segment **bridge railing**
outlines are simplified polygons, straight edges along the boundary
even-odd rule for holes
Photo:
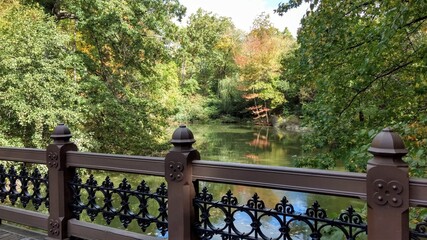
[[[266,218],[275,223],[274,239],[291,239],[292,227],[296,224],[306,225],[311,239],[327,239],[326,230],[332,228],[342,232],[346,239],[364,239],[367,232],[368,239],[427,239],[425,231],[426,222],[421,222],[413,229],[409,229],[409,207],[427,207],[427,179],[409,179],[408,167],[401,159],[407,152],[399,135],[387,129],[378,134],[369,151],[375,156],[369,161],[367,174],[330,171],[216,162],[200,160],[200,153],[191,147],[195,140],[190,130],[182,126],[174,132],[171,143],[175,145],[164,158],[116,155],[78,152],[75,144],[70,141],[71,133],[65,125],[59,125],[52,134],[53,142],[46,150],[11,148],[0,148],[0,160],[24,163],[19,169],[0,167],[0,200],[23,205],[32,204],[37,207],[45,204],[49,212],[43,213],[0,204],[0,219],[46,230],[50,239],[62,239],[73,237],[88,239],[158,239],[164,237],[176,240],[203,239],[272,239],[265,231]],[[328,218],[325,210],[314,204],[301,213],[297,212],[285,197],[272,208],[267,208],[261,198],[256,194],[244,204],[240,204],[230,191],[216,201],[206,188],[201,188],[201,182],[210,182],[341,196],[361,199],[367,202],[367,221],[351,208],[346,209],[335,219]],[[168,185],[162,184],[153,190],[144,181],[132,188],[125,178],[116,187],[109,177],[98,183],[94,176],[80,176],[78,168],[164,177]],[[110,227],[79,220],[84,213],[91,219],[102,218],[107,224],[118,219],[125,228],[134,221],[141,229],[140,233]],[[237,226],[239,219],[236,214],[245,214],[249,229],[245,233]],[[142,234],[147,228],[154,227],[160,236],[154,237]],[[46,165],[49,175],[43,176],[38,168],[27,164]],[[130,205],[137,203],[137,208]]]

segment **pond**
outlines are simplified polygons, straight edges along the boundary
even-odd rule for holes
[[[302,134],[298,132],[284,131],[273,127],[263,126],[223,124],[220,125],[207,124],[203,125],[191,125],[187,126],[193,133],[196,140],[194,147],[201,153],[201,159],[206,160],[229,162],[292,167],[294,159],[301,154]],[[220,200],[223,195],[230,189],[237,198],[240,204],[245,204],[256,192],[260,197],[260,199],[264,201],[267,208],[273,208],[285,196],[294,207],[296,212],[305,213],[306,209],[311,206],[317,200],[321,207],[326,210],[329,218],[336,218],[344,210],[352,206],[359,212],[366,212],[365,206],[365,202],[357,199],[337,197],[315,194],[240,186],[211,183],[201,183],[202,187],[206,186],[214,196],[214,199]],[[294,239],[310,239],[307,229],[304,229],[293,234]],[[278,227],[271,223],[270,227],[272,232],[277,231]],[[240,229],[250,230],[250,226],[240,226]],[[334,239],[342,239],[342,236],[337,235]],[[241,223],[245,225],[245,220],[241,218]]]
[[[194,147],[200,152],[202,160],[209,160],[227,162],[256,164],[276,166],[292,166],[293,159],[301,154],[301,133],[282,131],[276,128],[265,126],[242,125],[226,124],[205,124],[203,125],[189,125],[188,127],[193,133],[196,140]]]

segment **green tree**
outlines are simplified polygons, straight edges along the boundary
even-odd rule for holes
[[[176,0],[132,1],[105,1],[101,0],[81,1],[61,1],[57,0],[27,1],[0,1],[0,88],[1,92],[0,101],[0,143],[32,147],[43,147],[55,125],[59,122],[65,122],[71,126],[79,144],[84,149],[94,151],[116,153],[152,154],[164,142],[166,122],[167,117],[176,113],[179,98],[177,68],[171,57],[173,43],[176,36],[177,27],[173,20],[180,19],[185,9]]]
[[[68,39],[67,35],[61,33],[57,28],[53,19],[45,14],[41,8],[34,4],[22,5],[17,1],[0,1],[0,141],[0,145],[6,145],[43,148],[49,140],[49,136],[54,127],[60,122],[65,122],[76,127],[83,122],[84,118],[81,113],[81,103],[82,99],[79,95],[79,86],[70,77],[69,73],[77,60],[75,55],[64,47]],[[84,134],[80,134],[81,141]]]
[[[219,80],[235,75],[237,69],[233,59],[235,51],[239,44],[239,33],[235,28],[233,24],[229,18],[221,17],[211,13],[199,9],[196,13],[191,15],[188,21],[188,26],[182,30],[180,44],[180,53],[178,57],[181,67],[181,81],[184,83],[193,79],[196,81],[201,93],[217,96]]]
[[[330,162],[345,158],[347,169],[354,171],[363,171],[369,158],[367,151],[371,138],[383,127],[392,126],[401,132],[410,134],[415,140],[406,139],[411,149],[426,144],[421,139],[420,123],[426,123],[426,66],[427,40],[426,35],[427,5],[422,1],[361,1],[328,1],[304,1],[311,3],[310,10],[304,18],[298,36],[300,47],[295,53],[292,67],[286,69],[284,76],[295,83],[295,87],[300,90],[300,96],[304,103],[304,119],[313,132],[308,141],[308,149],[330,149],[323,159]],[[301,0],[291,1],[279,6],[278,12],[286,11],[301,4]],[[411,164],[425,165],[424,154],[410,156]]]
[[[228,114],[238,112],[236,103],[241,102],[241,98],[236,96],[238,92],[235,81],[238,70],[234,57],[241,44],[242,33],[236,29],[230,19],[225,17],[221,17],[209,12],[199,9],[196,13],[192,14],[189,18],[187,26],[181,29],[180,34],[179,45],[177,50],[176,59],[180,66],[180,76],[181,88],[186,97],[181,105],[179,113],[177,115],[177,119],[181,121],[206,120],[210,118],[215,118],[222,114]]]
[[[83,126],[84,130],[92,136],[95,142],[91,150],[102,152],[144,154],[154,152],[160,143],[164,141],[166,121],[167,117],[173,114],[175,110],[170,101],[158,96],[173,91],[164,79],[171,79],[170,75],[164,67],[170,65],[170,48],[176,35],[177,27],[173,20],[182,16],[184,9],[176,0],[132,1],[123,1],[119,0],[107,1],[103,0],[77,1],[55,1],[53,12],[66,32],[74,36],[74,41],[76,53],[82,60],[84,67],[77,72],[77,80],[81,88],[87,108],[85,113],[86,120]]]

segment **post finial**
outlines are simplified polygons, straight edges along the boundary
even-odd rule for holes
[[[54,143],[64,143],[69,142],[69,141],[72,136],[71,132],[67,125],[63,124],[65,123],[61,123],[57,125],[54,130],[50,137],[54,140]]]
[[[398,157],[402,157],[408,153],[408,150],[405,148],[404,143],[400,136],[390,128],[385,128],[378,134],[376,136],[373,140],[371,146],[368,151],[375,156],[386,156],[390,157],[394,156]]]
[[[174,145],[174,149],[173,150],[183,151],[192,149],[192,144],[196,142],[196,141],[193,134],[191,130],[189,129],[184,125],[180,125],[174,132],[172,136],[172,140],[170,142]]]

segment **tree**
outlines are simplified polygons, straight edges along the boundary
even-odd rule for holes
[[[280,61],[283,56],[291,51],[295,46],[295,41],[287,30],[283,34],[271,24],[269,16],[263,13],[255,19],[252,30],[247,36],[243,44],[242,50],[240,54],[236,56],[236,61],[240,68],[241,74],[240,74],[242,86],[244,91],[244,98],[253,103],[249,110],[251,110],[255,119],[260,120],[265,119],[266,123],[269,124],[269,111],[281,112],[278,108],[286,102],[283,92],[287,89],[287,82],[280,79]]]
[[[233,59],[234,54],[239,44],[239,33],[235,28],[233,24],[229,18],[221,17],[211,13],[200,9],[195,13],[190,16],[188,22],[188,26],[182,31],[180,45],[181,49],[178,59],[181,65],[181,81],[184,83],[192,79],[196,81],[198,86],[202,93],[217,96],[218,92],[218,85],[220,80],[227,77],[231,77],[235,74],[237,69]]]
[[[165,139],[166,118],[176,112],[179,97],[176,67],[171,58],[171,47],[176,35],[177,27],[172,19],[180,19],[185,10],[176,0],[132,1],[106,1],[102,0],[80,1],[55,0],[23,1],[1,1],[0,17],[0,89],[2,93],[0,97],[0,140],[2,144],[43,147],[55,125],[59,122],[67,122],[73,130],[81,147],[86,150],[102,152],[144,154],[156,151]]]
[[[235,113],[236,106],[239,106],[240,96],[236,97],[238,91],[235,87],[235,82],[238,71],[234,57],[240,46],[242,33],[236,29],[229,18],[221,17],[209,12],[200,9],[189,17],[188,24],[185,28],[181,29],[179,46],[177,51],[176,60],[181,65],[180,76],[181,88],[186,97],[180,112],[178,119],[182,121],[205,120],[211,117],[216,117],[220,114],[226,114]]]
[[[83,66],[77,74],[77,80],[81,87],[87,108],[85,113],[87,117],[83,127],[85,132],[89,133],[96,141],[91,150],[101,152],[143,154],[154,152],[164,139],[164,131],[167,117],[175,112],[175,108],[154,93],[167,93],[171,90],[161,77],[168,79],[168,74],[162,66],[170,64],[170,47],[176,35],[177,27],[172,19],[181,17],[185,10],[176,0],[132,1],[123,1],[119,0],[107,1],[103,0],[77,1],[72,1],[56,1],[54,5],[54,13],[64,30],[74,37],[76,53],[82,60]]]
[[[327,153],[325,159],[346,159],[347,169],[354,171],[363,171],[368,157],[365,153],[371,139],[382,127],[390,126],[409,133],[418,132],[412,128],[426,121],[426,63],[427,43],[426,33],[427,7],[423,1],[325,1],[310,1],[310,9],[304,18],[298,36],[300,47],[295,53],[293,68],[286,70],[284,76],[293,81],[298,89],[303,89],[304,115],[307,124],[313,131],[309,142],[310,148],[330,148],[332,152]],[[299,5],[303,2],[290,0],[287,4],[280,4],[278,11],[283,12]],[[414,164],[426,164],[420,160],[420,156],[409,156],[414,160]],[[424,143],[417,141],[408,141],[410,148]],[[415,139],[419,139],[420,135],[415,133]]]
[[[41,8],[34,4],[22,5],[17,1],[1,1],[0,6],[0,117],[0,145],[6,145],[43,148],[49,140],[49,136],[54,127],[60,122],[66,122],[74,126],[81,124],[84,120],[80,110],[82,99],[79,95],[79,87],[70,77],[68,73],[73,67],[73,63],[77,61],[74,55],[64,47],[69,38],[58,30],[53,19],[46,15]],[[78,139],[82,139],[84,135],[82,133]]]

